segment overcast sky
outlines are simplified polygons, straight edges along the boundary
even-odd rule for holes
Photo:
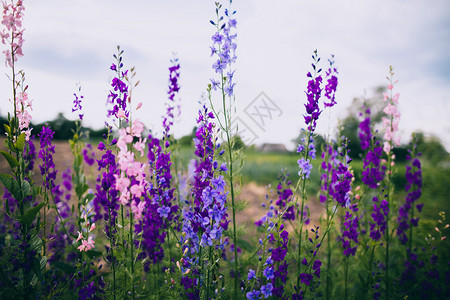
[[[411,132],[417,130],[438,135],[450,150],[450,4],[449,0],[311,1],[235,0],[232,7],[237,10],[238,58],[236,65],[236,91],[237,118],[256,135],[255,143],[272,142],[288,143],[297,135],[303,124],[305,92],[312,51],[317,48],[324,63],[333,52],[339,72],[339,82],[336,107],[321,116],[318,132],[333,134],[338,118],[343,118],[354,97],[371,94],[373,88],[387,83],[386,78],[390,65],[394,65],[400,96],[401,123],[400,130],[404,141],[408,141]],[[24,42],[24,57],[19,59],[18,66],[26,71],[30,97],[34,100],[33,118],[36,123],[52,119],[60,112],[70,119],[73,97],[77,82],[81,84],[84,96],[85,125],[100,128],[104,122],[106,113],[105,102],[113,72],[109,70],[117,44],[123,48],[125,66],[136,66],[137,78],[141,83],[133,92],[135,104],[141,100],[144,104],[138,114],[146,126],[159,132],[167,92],[169,62],[173,52],[177,53],[181,65],[180,92],[182,114],[175,132],[176,137],[189,133],[194,125],[199,101],[214,73],[210,53],[211,36],[216,29],[208,22],[215,17],[214,1],[155,1],[79,0],[75,1],[51,0],[25,1]],[[262,91],[279,109],[261,128],[245,114],[245,110]],[[3,116],[13,108],[7,100],[11,97],[10,83],[5,75],[0,83],[0,112]],[[0,64],[2,74],[11,72],[4,64]]]

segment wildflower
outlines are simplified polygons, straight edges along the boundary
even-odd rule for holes
[[[261,295],[265,296],[263,297],[266,298],[267,298],[272,295],[273,285],[271,283],[267,283],[267,285],[265,285],[261,286]]]

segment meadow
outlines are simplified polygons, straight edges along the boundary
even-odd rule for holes
[[[177,117],[179,84],[183,64],[175,56],[168,67],[168,90],[161,132],[149,132],[135,114],[145,103],[135,103],[131,91],[140,85],[134,67],[127,68],[126,52],[118,46],[111,55],[110,71],[113,76],[108,95],[105,131],[98,139],[91,140],[83,128],[83,95],[81,87],[75,91],[72,110],[77,119],[68,141],[54,141],[55,130],[45,124],[33,130],[31,123],[32,103],[28,96],[24,70],[18,68],[22,54],[24,6],[21,0],[4,3],[1,33],[6,63],[10,68],[12,106],[3,130],[1,154],[0,181],[4,189],[0,219],[0,299],[357,299],[444,299],[450,297],[450,246],[446,236],[450,227],[446,218],[449,212],[450,172],[448,155],[437,161],[421,153],[418,137],[413,135],[409,145],[400,144],[398,125],[401,120],[398,105],[401,99],[395,89],[397,81],[393,67],[387,68],[387,78],[380,123],[370,103],[361,104],[356,142],[341,133],[320,143],[316,129],[323,111],[334,109],[339,75],[333,56],[323,60],[316,49],[312,54],[311,69],[304,71],[309,83],[304,89],[304,112],[297,120],[303,127],[295,152],[268,153],[243,145],[231,126],[235,107],[235,69],[238,24],[231,3],[217,4],[211,22],[211,80],[205,79],[206,99],[195,116],[196,128],[191,137],[175,140],[172,130]],[[360,146],[361,156],[352,159],[350,151],[353,142]],[[400,145],[407,148],[404,160],[395,154]],[[384,128],[379,133],[376,124]]]

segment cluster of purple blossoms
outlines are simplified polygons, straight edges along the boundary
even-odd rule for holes
[[[329,60],[330,66],[326,73],[327,84],[322,88],[323,79],[321,73],[322,69],[318,65],[321,58],[318,56],[317,49],[312,56],[313,60],[312,66],[314,74],[310,72],[306,73],[309,79],[307,89],[305,92],[307,96],[307,102],[305,105],[306,111],[306,115],[303,116],[308,129],[311,133],[315,131],[317,125],[317,121],[322,111],[320,110],[319,103],[323,89],[325,91],[325,97],[331,101],[328,103],[324,101],[324,107],[331,107],[336,104],[335,97],[338,81],[336,74],[338,74],[337,70],[334,66],[334,55]]]
[[[372,201],[374,202],[373,207],[373,211],[371,215],[374,222],[370,222],[370,236],[374,241],[378,241],[385,232],[386,230],[386,226],[387,218],[389,211],[388,203],[386,199],[382,199],[380,203],[378,197],[374,197]]]
[[[222,89],[224,93],[231,97],[234,95],[234,88],[236,84],[233,80],[234,70],[231,70],[231,65],[237,60],[236,51],[237,46],[236,41],[237,35],[234,31],[238,22],[233,17],[236,13],[236,11],[231,12],[227,9],[225,9],[225,13],[226,19],[224,23],[225,18],[223,15],[219,16],[219,12],[222,6],[222,5],[216,2],[216,9],[217,21],[209,21],[217,28],[217,32],[212,37],[213,45],[210,47],[211,51],[211,56],[215,55],[217,60],[213,63],[212,68],[222,76],[220,81],[216,81],[215,79],[211,79],[211,83],[212,89],[216,90],[217,88]]]
[[[175,98],[180,89],[178,81],[180,75],[179,68],[180,70],[180,65],[177,58],[171,59],[171,64],[172,64],[169,68],[169,88],[168,92],[169,98],[168,96],[169,101],[166,106],[167,108],[166,115],[163,116],[163,120],[164,136],[167,138],[170,134],[170,129],[173,124],[174,120],[174,111],[175,107],[173,105],[175,102]]]
[[[284,225],[282,220],[295,220],[294,206],[292,204],[293,193],[290,187],[291,182],[288,179],[289,174],[282,172],[279,177],[279,183],[277,187],[278,198],[275,203],[278,209],[273,205],[271,199],[268,212],[259,221],[255,222],[256,226],[266,228],[266,234],[265,239],[270,247],[266,252],[267,258],[264,264],[263,274],[266,279],[266,284],[263,286],[261,280],[254,281],[260,286],[259,289],[254,289],[246,294],[248,299],[259,299],[260,295],[267,299],[270,296],[282,297],[284,293],[284,287],[286,283],[288,272],[288,262],[284,260],[288,252],[289,234]],[[255,272],[250,268],[247,281],[251,281],[255,276]],[[259,241],[262,246],[266,247],[262,240]],[[262,207],[267,207],[264,203]],[[280,220],[280,214],[283,214]]]
[[[123,71],[122,70],[123,65],[122,60],[123,49],[122,51],[118,46],[118,55],[112,55],[117,60],[116,64],[113,63],[110,68],[111,70],[116,72],[116,77],[113,78],[111,85],[112,89],[108,95],[107,104],[113,105],[108,111],[107,116],[109,117],[113,116],[117,118],[123,118],[128,121],[129,114],[129,110],[127,110],[127,103],[129,95],[129,89],[127,84],[125,81],[129,70]]]
[[[284,220],[295,220],[295,213],[293,205],[287,207],[293,200],[293,192],[291,186],[291,182],[292,181],[288,180],[289,173],[282,173],[279,177],[279,183],[277,186],[277,190],[278,198],[275,203],[278,207],[279,212],[286,210],[283,217]]]
[[[167,234],[167,227],[177,224],[179,207],[174,202],[174,189],[171,184],[172,178],[170,170],[171,163],[170,152],[166,152],[166,145],[161,146],[160,140],[154,137],[150,134],[148,137],[148,157],[149,167],[151,172],[150,185],[149,189],[150,195],[145,194],[144,197],[146,204],[146,210],[143,216],[143,226],[138,231],[142,230],[143,234],[142,246],[147,255],[150,259],[152,263],[156,263],[162,260],[164,256],[164,251],[162,247]]]
[[[371,111],[369,107],[365,108],[366,107],[363,107],[364,113],[364,119],[360,122],[359,127],[358,134],[360,141],[361,149],[364,150],[368,149],[371,145],[372,141],[371,120]],[[360,117],[363,117],[363,113],[361,112],[359,113]]]
[[[34,141],[35,138],[33,134],[27,142],[28,146],[24,148],[23,156],[25,167],[25,173],[31,172],[34,168],[34,164],[36,156],[36,149],[33,141]]]
[[[311,228],[311,231],[314,235],[314,239],[310,237],[308,239],[312,247],[310,251],[309,250],[310,255],[309,260],[305,257],[303,259],[301,263],[308,268],[308,273],[300,273],[299,278],[300,276],[300,282],[304,284],[314,290],[313,284],[315,275],[319,280],[320,278],[322,262],[317,258],[317,254],[321,246],[321,242],[317,243],[319,238],[319,226],[314,226],[314,228]],[[296,287],[297,294],[292,298],[297,299],[302,299],[303,292],[300,287]]]
[[[74,107],[73,105],[72,112],[75,113],[73,112],[78,112],[79,120],[82,121],[84,115],[82,111],[82,106],[81,104],[84,97],[83,95],[78,96],[75,92],[74,94],[73,94],[75,98],[73,102]],[[81,87],[79,87],[79,92],[81,91]]]
[[[119,208],[119,192],[116,188],[116,178],[120,173],[116,159],[116,157],[111,150],[107,148],[103,142],[100,142],[97,149],[103,152],[101,159],[97,160],[98,167],[98,171],[104,170],[97,179],[95,196],[93,200],[95,215],[94,221],[102,218],[105,222],[105,231],[107,236],[110,237],[115,233],[115,225],[117,216],[117,212]],[[116,144],[118,140],[113,139],[110,145],[111,146]]]
[[[359,225],[359,221],[362,217],[358,217],[357,213],[358,209],[357,204],[351,204],[345,212],[344,221],[342,224],[342,236],[341,238],[344,251],[342,252],[346,257],[350,255],[355,256],[358,242],[359,233],[358,229]],[[352,240],[354,242],[355,246],[351,248],[351,244]]]
[[[330,64],[329,68],[326,72],[326,77],[327,83],[325,87],[325,97],[330,101],[329,103],[325,102],[324,101],[324,106],[327,107],[333,107],[333,106],[338,103],[335,101],[335,94],[337,89],[338,81],[336,74],[338,74],[337,69],[334,65],[335,61],[334,60],[334,55],[331,55],[331,59],[328,60]]]
[[[314,159],[316,159],[316,152],[313,138],[314,137],[310,136],[308,143],[305,138],[301,138],[301,144],[299,144],[296,152],[304,156],[297,161],[300,171],[299,170],[298,175],[302,178],[309,178],[311,173],[312,167],[312,165],[309,158]],[[302,131],[304,131],[303,128]]]
[[[56,180],[57,170],[55,169],[55,165],[53,161],[53,155],[55,152],[55,147],[52,143],[53,136],[54,132],[52,131],[50,127],[46,127],[44,126],[38,136],[40,140],[40,149],[38,157],[42,159],[42,165],[39,166],[41,174],[44,179],[44,186],[49,190],[55,187],[54,182]]]
[[[412,160],[411,165],[406,165],[406,175],[405,175],[407,183],[405,189],[408,194],[407,194],[405,203],[399,209],[398,223],[397,234],[401,243],[405,245],[408,240],[408,238],[405,232],[412,226],[417,227],[418,225],[419,218],[409,217],[410,210],[413,212],[415,203],[421,196],[422,181],[422,177],[421,164],[419,159],[416,157]],[[415,205],[417,209],[420,213],[424,203]],[[411,160],[410,155],[407,159]]]
[[[94,164],[95,160],[95,153],[91,144],[86,144],[85,148],[82,150],[82,154],[85,162],[90,166],[91,166]]]
[[[364,113],[365,117],[359,126],[359,131],[358,133],[362,150],[369,149],[364,159],[363,171],[361,180],[365,184],[370,188],[374,189],[378,187],[378,183],[384,179],[385,174],[386,166],[381,164],[381,159],[383,150],[380,141],[376,140],[374,144],[372,143],[377,137],[372,136],[371,125],[371,120],[370,115],[371,113],[370,108],[365,108]],[[362,112],[360,115],[362,116]]]
[[[182,243],[189,241],[186,245],[189,249],[191,254],[199,253],[200,247],[214,246],[217,249],[223,250],[226,242],[222,240],[223,231],[227,229],[229,224],[226,203],[227,193],[225,189],[226,184],[223,177],[217,173],[227,171],[225,163],[219,165],[216,159],[218,155],[222,155],[223,151],[216,153],[220,145],[216,143],[217,139],[215,129],[215,124],[210,120],[214,119],[214,114],[204,106],[202,111],[199,112],[199,116],[197,121],[198,127],[194,140],[195,144],[195,154],[198,159],[195,164],[195,170],[192,185],[192,202],[188,208],[183,211],[184,218],[182,231],[183,231]]]

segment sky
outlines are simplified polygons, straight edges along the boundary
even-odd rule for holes
[[[292,141],[302,128],[307,79],[306,74],[311,68],[311,55],[316,48],[326,69],[329,56],[334,54],[339,76],[336,106],[322,114],[317,129],[319,133],[333,135],[336,131],[338,120],[346,117],[353,98],[372,95],[374,88],[388,83],[387,78],[390,64],[394,67],[395,78],[399,80],[394,89],[400,93],[399,108],[401,112],[400,131],[403,142],[408,142],[412,132],[418,130],[439,136],[450,151],[450,2],[446,0],[317,1],[289,0],[282,1],[254,0],[241,1],[235,0],[231,8],[236,10],[238,42],[235,79],[236,111],[234,118],[245,138],[254,143],[283,143],[292,148]],[[79,0],[75,1],[55,0],[25,1],[23,56],[16,65],[25,71],[30,99],[34,99],[32,116],[34,122],[52,121],[60,111],[70,120],[76,117],[70,112],[78,83],[85,98],[83,105],[85,116],[83,125],[99,129],[103,126],[106,114],[105,103],[114,73],[109,69],[118,45],[124,50],[124,67],[135,66],[140,83],[133,91],[133,103],[143,102],[143,106],[135,114],[147,127],[160,134],[167,94],[170,60],[175,52],[181,65],[180,92],[181,114],[174,128],[175,137],[180,137],[191,132],[209,81],[215,74],[211,66],[214,61],[210,56],[211,37],[216,29],[208,22],[215,17],[215,1],[198,0],[186,1],[155,1]],[[0,62],[0,96],[0,114],[4,116],[11,110],[11,84],[6,75],[12,71]]]

